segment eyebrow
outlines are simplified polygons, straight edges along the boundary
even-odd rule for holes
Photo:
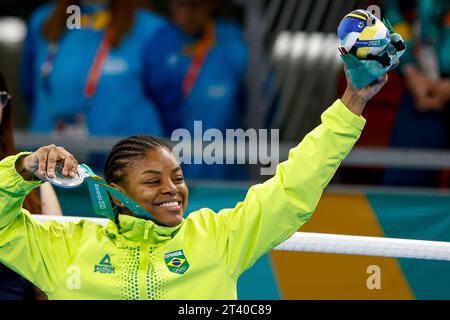
[[[156,174],[161,175],[161,172],[157,170],[149,169],[145,171],[142,174],[142,175],[147,174]],[[175,168],[171,171],[174,172],[181,170],[181,167],[179,166]]]

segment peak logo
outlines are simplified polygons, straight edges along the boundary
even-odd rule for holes
[[[94,269],[94,273],[111,274],[115,273],[115,268],[112,266],[110,257],[107,253],[102,259],[99,264],[95,265]]]

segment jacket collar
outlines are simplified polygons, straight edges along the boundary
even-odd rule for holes
[[[118,216],[119,221],[118,225],[110,220],[106,227],[108,233],[113,234],[122,238],[127,242],[131,242],[137,244],[145,242],[155,245],[162,243],[171,239],[174,237],[184,223],[184,219],[180,224],[174,227],[168,227],[157,225],[152,221],[121,214]]]

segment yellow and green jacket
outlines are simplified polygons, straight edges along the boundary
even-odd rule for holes
[[[365,122],[364,118],[353,113],[338,100],[322,114],[322,123],[305,137],[301,143],[290,151],[288,160],[278,165],[276,174],[266,182],[251,187],[243,201],[238,203],[234,208],[224,209],[216,213],[206,208],[193,212],[177,227],[161,227],[150,221],[120,214],[118,225],[111,221],[104,227],[89,220],[67,223],[51,221],[39,223],[22,206],[24,197],[41,182],[25,181],[16,171],[14,165],[20,154],[6,158],[0,162],[0,261],[22,275],[44,291],[52,299],[237,299],[236,283],[240,275],[254,264],[257,259],[287,239],[311,217],[324,189],[360,135]]]

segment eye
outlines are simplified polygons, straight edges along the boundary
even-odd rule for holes
[[[184,181],[184,177],[182,176],[179,176],[175,177],[174,181],[178,183],[183,183]]]
[[[152,179],[154,180],[149,180],[144,182],[144,184],[151,185],[157,185],[161,182],[160,181],[159,179]]]

